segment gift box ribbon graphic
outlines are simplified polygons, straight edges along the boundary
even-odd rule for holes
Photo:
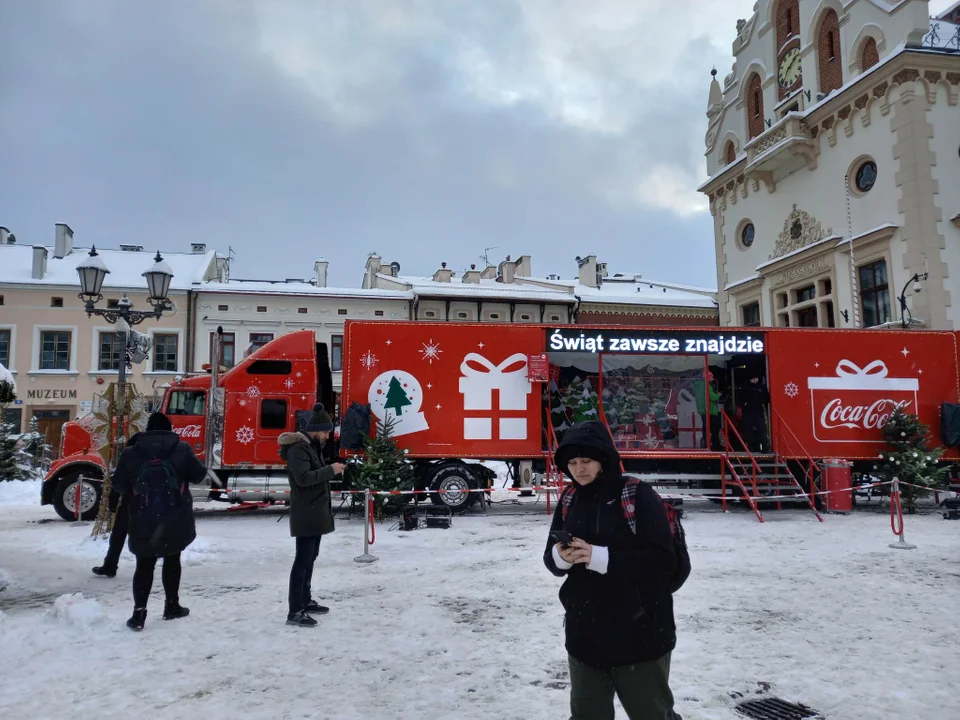
[[[524,411],[527,406],[527,396],[531,391],[531,386],[526,374],[527,358],[525,354],[519,353],[510,356],[496,366],[485,357],[476,353],[471,353],[465,356],[460,368],[462,375],[459,382],[459,390],[464,396],[464,410],[492,410],[492,397],[494,388],[500,390],[499,409],[507,411]],[[518,369],[506,371],[515,364]],[[471,367],[470,363],[474,363],[481,368]]]
[[[919,380],[915,378],[887,378],[888,370],[885,364],[880,360],[874,360],[863,368],[848,360],[842,359],[838,364],[836,370],[836,377],[808,377],[808,389],[813,390],[861,390],[917,392],[919,388]]]

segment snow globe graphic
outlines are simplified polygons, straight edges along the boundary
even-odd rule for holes
[[[429,429],[424,413],[420,412],[423,401],[423,391],[420,382],[410,373],[400,370],[390,370],[379,375],[371,384],[368,393],[368,401],[375,416],[384,422],[388,417],[393,424],[392,431],[393,436],[407,435]]]

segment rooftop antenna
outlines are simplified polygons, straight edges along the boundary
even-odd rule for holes
[[[228,245],[228,250],[226,266],[225,271],[225,279],[228,283],[230,279],[230,273],[232,261],[236,258],[236,254],[232,247]]]
[[[488,247],[484,248],[484,254],[480,256],[480,259],[484,261],[485,267],[489,267],[491,264],[489,260],[489,256],[488,254],[490,250],[499,248],[497,246]]]

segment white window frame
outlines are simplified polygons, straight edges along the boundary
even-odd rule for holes
[[[30,375],[78,375],[77,365],[78,357],[78,344],[79,328],[75,325],[53,324],[33,325],[33,344],[31,356],[31,366]],[[42,350],[40,334],[45,331],[71,332],[70,357],[70,370],[40,370],[40,359]]]
[[[7,369],[10,373],[16,375],[16,346],[17,326],[10,324],[0,324],[0,331],[10,331],[10,346]]]
[[[91,333],[91,341],[92,345],[91,352],[91,356],[88,375],[93,376],[118,376],[119,370],[102,370],[99,368],[100,348],[100,334],[106,332],[116,333],[116,325],[99,325],[93,327]]]
[[[184,332],[183,328],[174,328],[154,327],[147,330],[155,347],[155,335],[176,335],[178,339],[177,342],[177,367],[176,371],[153,371],[153,355],[149,358],[147,367],[142,374],[145,376],[172,376],[184,373],[185,354],[184,349]]]

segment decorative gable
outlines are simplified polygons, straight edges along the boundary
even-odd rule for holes
[[[799,210],[794,203],[792,211],[786,220],[782,230],[777,239],[771,259],[783,256],[826,238],[833,234],[832,228],[823,229],[820,222],[807,212]]]

